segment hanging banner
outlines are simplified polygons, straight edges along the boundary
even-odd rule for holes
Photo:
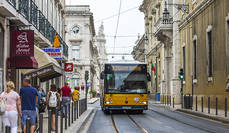
[[[11,56],[15,57],[16,56],[30,56],[28,57],[34,56],[34,31],[30,30],[24,30],[20,31],[16,30],[12,30],[14,31],[11,31]]]

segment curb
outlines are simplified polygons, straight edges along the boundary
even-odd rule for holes
[[[176,109],[176,111],[177,111],[189,114],[204,118],[205,118],[217,121],[227,124],[229,124],[229,120],[222,117],[211,116],[209,115],[203,114],[205,113],[191,111],[183,109]]]
[[[84,127],[91,116],[95,110],[96,109],[92,108],[87,110],[89,112],[84,112],[81,116],[76,122],[75,120],[74,126],[73,126],[68,130],[66,131],[69,133],[79,133],[83,127]]]
[[[89,104],[93,104],[99,100],[99,98],[96,98],[95,100],[91,102],[90,100],[88,103]]]

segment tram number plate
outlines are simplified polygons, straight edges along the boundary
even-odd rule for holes
[[[122,109],[131,109],[131,107],[124,107],[126,106],[122,107]]]

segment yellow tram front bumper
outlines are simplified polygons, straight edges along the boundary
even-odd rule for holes
[[[104,109],[115,110],[123,110],[121,109],[128,110],[147,110],[148,108],[148,94],[105,94],[104,99]]]

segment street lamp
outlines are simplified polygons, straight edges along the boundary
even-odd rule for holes
[[[167,3],[165,1],[165,6],[163,14],[163,23],[165,23],[169,22],[169,12],[167,8]]]
[[[146,45],[148,44],[148,40],[147,33],[145,33],[145,39],[144,37],[145,42],[144,49],[144,62],[147,63],[146,58]]]

